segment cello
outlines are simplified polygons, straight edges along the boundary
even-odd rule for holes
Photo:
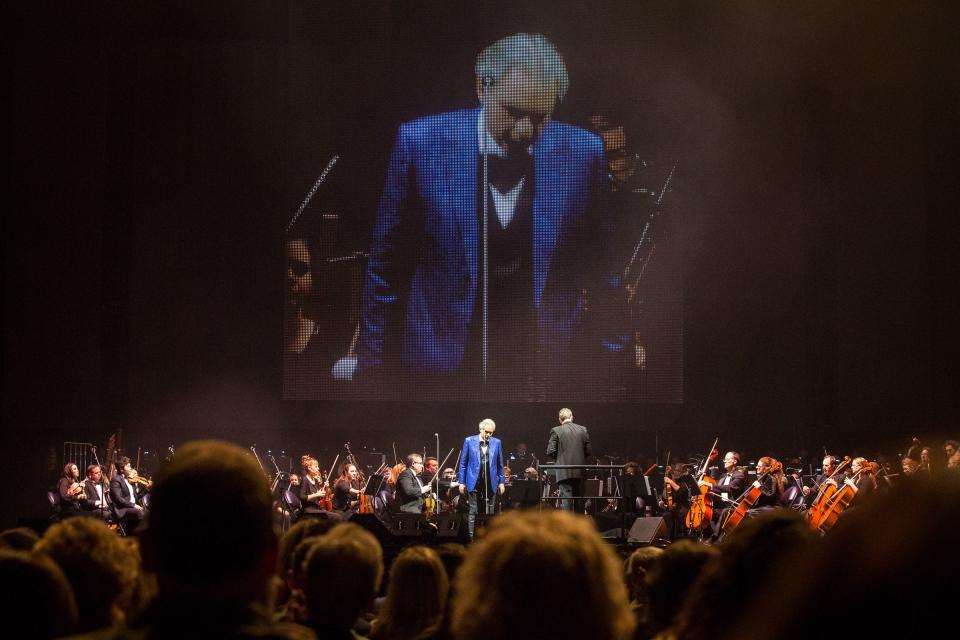
[[[845,467],[852,463],[850,456],[845,456],[843,461],[838,465],[834,471],[820,486],[817,494],[811,505],[803,515],[812,528],[817,529],[820,521],[823,515],[823,507],[829,504],[838,489],[838,484],[834,478],[843,471]]]
[[[762,492],[762,481],[772,472],[766,472],[759,476],[747,490],[734,502],[735,508],[729,512],[721,527],[721,534],[725,535],[734,530],[744,519],[748,511],[758,500]]]
[[[685,524],[688,529],[697,530],[707,526],[712,518],[713,511],[712,499],[710,494],[715,481],[705,474],[710,464],[717,457],[719,452],[716,448],[719,438],[712,444],[711,452],[705,457],[703,465],[698,471],[696,481],[699,488],[699,493],[691,497],[690,509],[686,515]]]
[[[865,462],[863,466],[851,477],[844,480],[843,485],[839,487],[821,511],[819,519],[815,524],[815,528],[824,534],[830,531],[837,522],[843,511],[848,507],[858,493],[859,489],[857,482],[865,473],[873,473],[877,467],[876,463]]]

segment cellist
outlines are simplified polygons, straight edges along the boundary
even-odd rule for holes
[[[785,478],[781,463],[773,457],[763,456],[758,461],[756,470],[758,478],[762,478],[760,489],[762,493],[751,508],[753,510],[768,507],[779,506],[784,492]]]
[[[804,496],[816,496],[825,482],[827,482],[836,471],[837,467],[837,457],[829,454],[822,459],[822,470],[820,474],[816,476],[812,486],[804,486],[802,489]]]
[[[851,507],[860,505],[874,493],[877,489],[877,482],[874,472],[877,467],[876,463],[872,463],[862,457],[857,457],[852,460],[850,469],[852,477],[855,479],[856,489],[856,495],[851,504]]]
[[[746,475],[739,469],[740,453],[733,451],[728,451],[725,455],[723,461],[725,472],[716,482],[712,491],[715,497],[722,501],[719,509],[715,508],[712,519],[710,524],[714,537],[719,535],[721,527],[730,508],[730,503],[740,497],[746,487]]]

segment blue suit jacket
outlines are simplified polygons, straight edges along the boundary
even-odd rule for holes
[[[456,373],[463,359],[482,275],[478,223],[478,108],[425,117],[401,125],[393,148],[373,236],[362,295],[358,371],[382,365],[385,343],[397,340],[403,368],[414,373],[439,374]],[[550,121],[533,147],[536,189],[533,204],[533,296],[542,350],[560,351],[569,344],[584,309],[583,291],[590,261],[598,256],[603,227],[599,205],[606,181],[603,144],[597,136],[573,126]]]
[[[468,491],[474,491],[478,480],[480,471],[480,447],[479,434],[465,438],[457,472],[457,481],[465,486]],[[491,495],[495,495],[499,484],[505,484],[504,468],[501,441],[494,437],[490,437],[488,443],[488,459],[489,463],[488,476],[491,482]]]

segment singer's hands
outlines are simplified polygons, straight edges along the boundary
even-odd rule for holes
[[[458,487],[461,495],[464,495],[466,492],[465,487],[466,486],[462,484]]]
[[[502,495],[505,491],[505,485],[501,483],[501,484],[498,485],[498,493]]]

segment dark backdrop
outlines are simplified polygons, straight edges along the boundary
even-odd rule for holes
[[[740,449],[901,446],[914,432],[957,436],[957,204],[958,54],[956,13],[950,3],[725,3],[721,4],[396,2],[322,3],[289,0],[257,3],[30,3],[3,20],[10,66],[4,276],[4,421],[11,471],[26,479],[4,519],[42,507],[40,486],[64,440],[105,441],[109,432],[123,427],[126,445],[156,449],[200,434],[293,449],[334,450],[344,441],[407,448],[429,447],[436,431],[445,450],[489,414],[508,444],[525,438],[538,450],[558,407],[534,405],[279,402],[283,226],[332,152],[363,159],[369,179],[357,179],[355,215],[348,220],[363,235],[379,190],[387,150],[398,122],[424,113],[473,104],[471,63],[479,47],[517,30],[542,31],[555,40],[570,64],[572,88],[556,117],[579,123],[594,107],[615,105],[649,157],[678,159],[684,250],[684,404],[574,406],[602,451],[647,452],[672,446],[705,449],[716,434]]]

